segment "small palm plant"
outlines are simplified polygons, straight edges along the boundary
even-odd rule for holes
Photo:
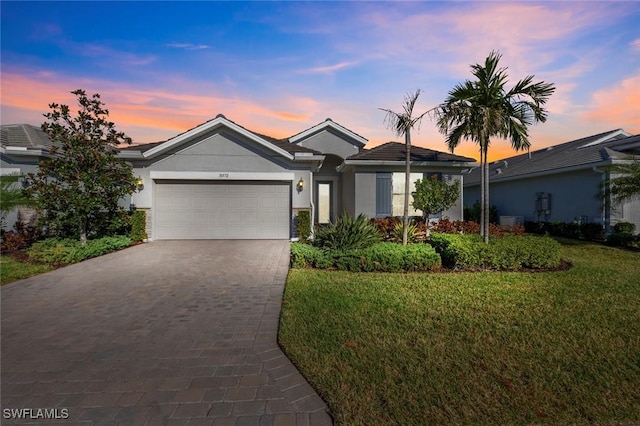
[[[414,222],[410,221],[407,226],[407,243],[414,243],[418,242],[419,232],[417,225]],[[399,242],[403,242],[404,230],[404,225],[402,222],[398,222],[394,227],[394,241]]]
[[[380,233],[376,227],[365,215],[361,214],[353,219],[348,213],[344,212],[335,222],[326,226],[320,227],[316,230],[314,244],[318,247],[337,250],[344,250],[363,249],[371,246],[376,243],[381,241],[381,237]]]

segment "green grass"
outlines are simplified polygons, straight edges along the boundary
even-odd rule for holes
[[[4,285],[14,281],[30,277],[31,276],[39,274],[55,269],[55,267],[47,264],[35,264],[18,261],[8,256],[0,256],[0,285]]]
[[[339,425],[390,424],[406,425],[423,424],[627,424],[640,422],[640,254],[594,244],[563,245],[563,258],[575,264],[571,270],[541,273],[469,273],[373,274],[291,269],[286,289],[279,338],[285,351],[327,402]]]

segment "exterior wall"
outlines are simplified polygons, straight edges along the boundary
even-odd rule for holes
[[[452,185],[455,181],[459,187],[460,191],[459,197],[452,207],[447,210],[443,211],[441,216],[448,218],[451,220],[463,220],[463,201],[464,197],[463,182],[463,176],[459,175],[449,175],[451,180],[447,182]]]
[[[344,159],[359,152],[358,147],[345,140],[345,139],[327,130],[324,130],[299,142],[297,145],[316,150],[325,154],[334,154]]]
[[[580,171],[514,180],[506,182],[490,182],[490,194],[489,204],[497,206],[498,216],[523,216],[525,221],[539,221],[535,209],[536,193],[542,192],[551,194],[551,205],[550,214],[545,217],[539,217],[541,221],[571,222],[581,217],[587,217],[587,222],[602,223],[603,213],[602,204],[597,195],[602,181],[603,175],[590,169]],[[480,197],[480,185],[464,188],[464,206],[471,207]]]
[[[612,226],[619,222],[627,222],[634,223],[636,227],[635,232],[636,234],[640,234],[640,198],[618,205],[614,206],[611,211],[611,226]]]
[[[355,183],[355,215],[364,214],[370,218],[376,217],[376,172],[356,172],[354,177]]]
[[[351,170],[343,173],[342,180],[342,205],[344,210],[352,217],[356,216],[355,199],[355,173]]]

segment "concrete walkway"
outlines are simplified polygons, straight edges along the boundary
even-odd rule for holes
[[[31,417],[56,414],[61,424],[174,425],[331,425],[326,405],[281,351],[276,340],[283,290],[288,268],[289,243],[285,241],[158,241],[134,247],[4,286],[1,290],[1,380],[2,424],[43,423],[42,417],[19,421],[9,420],[6,409],[33,409],[20,412]],[[49,409],[47,414],[36,409]]]

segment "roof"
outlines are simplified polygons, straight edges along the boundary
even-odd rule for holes
[[[551,173],[592,167],[597,164],[623,159],[628,156],[634,146],[640,147],[640,135],[633,136],[621,129],[616,129],[556,145],[493,162],[489,170],[490,182],[517,179],[542,173]],[[480,169],[476,169],[465,177],[465,186],[480,184]]]
[[[363,147],[368,141],[366,138],[335,122],[331,118],[327,118],[325,121],[292,136],[287,140],[294,145],[308,137],[327,129],[333,129],[343,134],[348,135],[355,145],[359,148]]]
[[[137,151],[143,153],[158,148],[162,145],[172,146],[185,140],[198,133],[198,129],[206,130],[210,127],[225,123],[229,126],[244,133],[248,136],[253,138],[257,138],[265,145],[270,144],[278,150],[282,150],[293,155],[297,153],[320,154],[320,152],[290,143],[287,139],[280,139],[265,135],[251,130],[233,121],[228,119],[223,114],[218,114],[215,118],[202,123],[165,141],[137,145],[133,145],[122,148],[123,151]]]
[[[396,142],[391,141],[370,149],[364,149],[358,153],[347,158],[347,160],[393,161],[405,161],[406,157],[406,147],[404,143]],[[475,162],[475,159],[429,149],[416,146],[412,146],[410,152],[410,160],[413,162]]]
[[[0,126],[0,144],[4,147],[12,146],[21,148],[34,149],[50,150],[52,143],[47,134],[39,127],[28,124],[10,124]]]

